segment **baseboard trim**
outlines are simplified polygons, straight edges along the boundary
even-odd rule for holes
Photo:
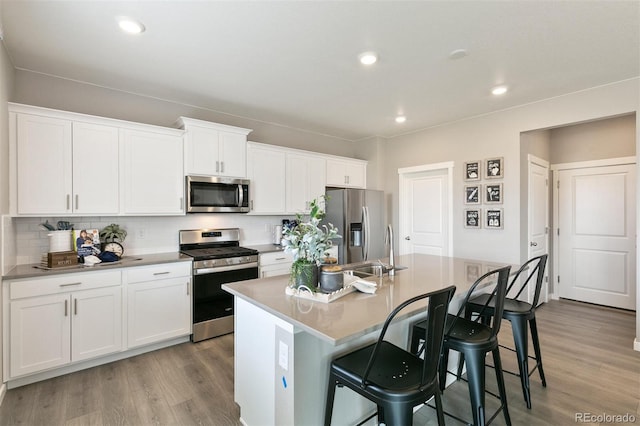
[[[2,383],[0,387],[0,405],[2,405],[5,395],[6,395],[7,387],[5,383]]]
[[[639,338],[635,338],[634,341],[634,350],[636,351],[640,351],[640,340],[637,339]]]

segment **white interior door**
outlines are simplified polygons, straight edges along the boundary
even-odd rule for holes
[[[558,172],[557,198],[558,202],[559,289],[560,297],[626,309],[635,310],[636,302],[636,251],[635,246],[636,224],[636,208],[635,195],[636,179],[635,164],[606,166],[564,170]]]
[[[451,232],[450,227],[451,201],[451,167],[447,163],[420,168],[400,169],[400,192],[401,196],[400,209],[400,254],[419,253],[446,256],[450,256],[451,244],[450,240]]]
[[[548,248],[549,243],[548,239],[549,225],[549,188],[548,184],[549,170],[549,163],[544,160],[529,155],[528,180],[528,259],[549,253]],[[549,264],[550,260],[548,257],[543,286],[539,301],[539,303],[548,302],[548,284]],[[529,286],[528,302],[531,302],[534,295],[535,286]]]

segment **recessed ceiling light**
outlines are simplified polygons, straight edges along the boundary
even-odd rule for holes
[[[406,122],[406,116],[400,115],[395,118],[395,122],[400,124]]]
[[[449,57],[451,60],[455,60],[463,58],[467,56],[468,54],[466,50],[464,49],[455,49],[457,50],[453,50],[449,55]]]
[[[377,54],[374,52],[363,52],[365,53],[361,53],[358,57],[359,61],[364,65],[371,65],[377,62],[378,58]]]
[[[497,96],[505,94],[508,90],[508,87],[506,86],[497,86],[492,89],[492,94]]]
[[[125,32],[131,34],[139,34],[145,31],[145,26],[140,22],[130,18],[123,17],[119,17],[118,20],[119,27]]]

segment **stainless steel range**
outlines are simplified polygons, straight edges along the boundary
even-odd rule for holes
[[[190,339],[195,342],[233,332],[234,325],[233,312],[234,303],[233,296],[222,289],[221,284],[258,278],[258,251],[239,246],[239,228],[215,229],[183,230],[179,232],[180,253],[193,257],[193,333]]]

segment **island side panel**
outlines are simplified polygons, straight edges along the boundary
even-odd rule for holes
[[[235,297],[234,366],[234,400],[240,407],[240,416],[243,423],[248,426],[255,426],[267,424],[276,424],[275,412],[276,408],[274,379],[275,375],[275,367],[278,361],[275,356],[276,326],[292,334],[293,326],[258,307],[238,297]]]

